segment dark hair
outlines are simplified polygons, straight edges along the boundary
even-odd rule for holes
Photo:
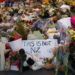
[[[24,55],[22,54],[26,54],[25,53],[24,49],[20,49],[19,52],[19,54]]]
[[[21,60],[24,60],[22,61],[26,60],[27,55],[26,54],[24,49],[20,49],[19,52],[19,54],[21,58]]]
[[[35,63],[33,59],[29,58],[28,57],[27,63],[30,67],[31,66]]]

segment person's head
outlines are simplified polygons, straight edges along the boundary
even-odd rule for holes
[[[20,55],[24,55],[25,54],[25,50],[24,49],[20,49],[19,52]]]
[[[19,52],[20,57],[22,61],[25,61],[27,56],[24,49],[20,49]]]

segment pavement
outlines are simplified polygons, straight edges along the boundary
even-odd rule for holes
[[[52,70],[41,69],[41,70],[34,71],[30,70],[23,72],[11,71],[2,71],[1,70],[0,75],[55,75],[55,72]],[[63,73],[59,73],[58,75],[65,75]]]

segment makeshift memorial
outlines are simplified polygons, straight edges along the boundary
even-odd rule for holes
[[[42,1],[42,0],[33,1],[35,0],[25,0],[27,1],[21,0],[15,0],[13,5],[13,2],[9,0],[6,1],[2,3],[0,3],[0,32],[1,36],[0,49],[1,47],[0,54],[0,70],[8,70],[24,71],[29,70],[27,69],[37,70],[43,67],[47,69],[54,68],[56,67],[56,71],[60,69],[61,70],[60,66],[62,66],[60,63],[61,62],[57,62],[53,63],[55,57],[58,61],[60,57],[61,58],[63,59],[59,61],[64,61],[66,62],[62,62],[67,65],[63,65],[65,66],[68,65],[67,56],[68,47],[70,47],[70,49],[70,57],[72,68],[75,64],[72,63],[75,63],[75,49],[74,51],[75,43],[75,33],[74,28],[75,22],[74,22],[75,17],[74,16],[70,17],[68,17],[68,15],[71,16],[70,10],[70,6],[65,4],[61,5],[61,3],[57,4],[57,1],[55,0],[51,0],[49,4],[49,0],[44,0],[43,1],[43,3],[39,2]],[[60,45],[63,46],[64,49],[61,49],[60,52],[61,50],[60,54],[59,54],[56,55],[58,47],[59,47],[58,44],[62,44]],[[63,67],[64,70],[66,71],[65,74],[66,75],[68,69]],[[3,50],[4,46],[6,46],[6,51]],[[68,37],[69,38],[70,36],[71,44],[69,41]],[[71,25],[73,29],[70,30],[69,27],[71,27]],[[68,30],[68,34],[66,34],[67,32],[67,28]],[[4,57],[4,52],[5,54],[5,60]],[[3,7],[5,6],[10,6],[8,7]],[[2,0],[1,0],[1,2],[4,1]],[[5,42],[6,44],[6,45],[4,44]],[[60,56],[58,57],[57,55],[58,55]],[[63,18],[66,17],[68,18]],[[57,21],[57,25],[56,24]],[[57,30],[56,29],[57,26]],[[68,45],[70,44],[70,46]],[[61,51],[63,50],[63,52]],[[74,10],[74,7],[73,8]],[[72,14],[73,16],[73,13]],[[33,31],[30,31],[31,30]],[[38,40],[39,39],[41,40]],[[45,39],[47,40],[44,40]],[[23,50],[24,49],[26,50]]]

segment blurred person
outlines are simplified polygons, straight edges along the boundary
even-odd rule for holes
[[[14,3],[14,0],[5,0],[5,7],[12,7]]]

